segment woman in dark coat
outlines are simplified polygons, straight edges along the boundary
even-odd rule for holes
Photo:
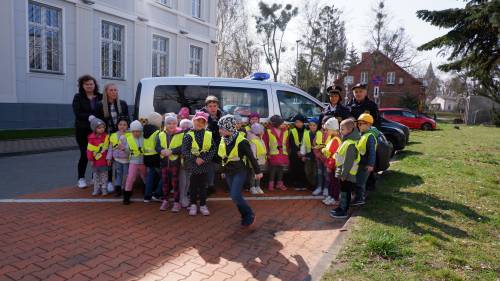
[[[118,120],[121,118],[126,118],[130,124],[130,120],[127,103],[123,100],[119,99],[118,90],[117,86],[112,83],[105,85],[103,93],[103,97],[102,101],[98,103],[98,107],[97,111],[98,113],[97,117],[104,121],[106,123],[109,134],[113,133],[117,131]]]
[[[78,164],[78,187],[83,188],[87,187],[85,179],[85,173],[88,161],[86,153],[88,144],[87,137],[92,131],[90,127],[89,116],[97,116],[97,110],[98,102],[102,100],[102,96],[98,90],[98,85],[96,79],[89,75],[83,75],[78,80],[78,92],[74,97],[72,104],[73,110],[75,117],[75,133],[76,139],[80,152],[80,158]]]
[[[342,104],[342,97],[341,93],[342,89],[340,86],[329,86],[327,89],[330,99],[330,104],[325,108],[320,117],[320,125],[324,117],[336,117],[340,122],[352,116],[351,115],[349,109]]]

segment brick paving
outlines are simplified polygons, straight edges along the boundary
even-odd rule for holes
[[[74,149],[78,148],[74,135],[70,137],[56,137],[40,138],[30,139],[10,140],[0,141],[0,156],[11,156],[16,155],[36,153],[67,150]]]
[[[180,214],[159,211],[157,203],[134,203],[128,206],[117,203],[0,203],[0,280],[308,280],[335,240],[344,224],[328,217],[328,208],[318,200],[266,200],[268,201],[249,201],[257,215],[256,229],[252,232],[242,230],[239,224],[239,214],[231,201],[212,201],[208,203],[211,213],[210,217],[189,217],[184,209]],[[89,189],[63,188],[49,192],[31,195],[23,198],[88,198]],[[306,195],[310,193],[290,191],[283,193],[276,192],[268,195]],[[222,191],[216,196],[227,197]]]

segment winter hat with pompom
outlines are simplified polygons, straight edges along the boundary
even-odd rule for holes
[[[141,131],[141,132],[143,131],[143,127],[141,122],[137,120],[133,121],[130,125],[130,131]]]
[[[101,125],[105,125],[104,121],[98,118],[93,115],[90,115],[88,119],[89,120],[91,129],[95,132],[96,128],[100,126]]]

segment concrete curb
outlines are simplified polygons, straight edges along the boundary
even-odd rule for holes
[[[335,240],[332,243],[318,263],[310,272],[310,278],[303,281],[320,281],[329,268],[331,264],[337,257],[344,245],[344,243],[351,234],[352,227],[356,222],[357,216],[353,213],[345,223],[341,229],[339,229],[339,233]]]

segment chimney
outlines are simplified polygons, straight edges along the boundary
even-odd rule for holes
[[[363,52],[362,54],[361,61],[365,61],[369,59],[370,53],[371,52]]]

